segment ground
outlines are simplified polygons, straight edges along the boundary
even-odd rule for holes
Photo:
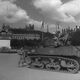
[[[0,54],[0,80],[80,80],[80,72],[77,74],[64,73],[58,72],[45,71],[41,70],[30,69],[25,67],[21,68],[18,68],[17,62],[18,64],[19,56],[16,54]]]

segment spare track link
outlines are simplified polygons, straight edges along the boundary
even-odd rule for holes
[[[79,65],[78,61],[75,59],[67,58],[63,57],[51,56],[28,56],[28,58],[26,58],[27,63],[29,66],[27,67],[32,68],[44,70],[52,71],[61,72],[74,73],[78,73],[80,65],[79,67]],[[55,62],[52,62],[53,61]]]

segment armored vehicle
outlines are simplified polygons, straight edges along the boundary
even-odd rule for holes
[[[48,44],[44,46],[48,46],[47,47],[43,47],[42,49],[42,47],[29,49],[26,51],[25,51],[27,55],[26,56],[26,64],[29,66],[27,67],[40,69],[44,70],[53,71],[63,72],[72,73],[77,73],[79,71],[80,67],[80,51],[79,46],[76,46],[70,45],[70,43],[68,35],[65,36],[61,38],[57,38],[57,40],[53,40],[52,42],[52,38],[50,42],[50,40],[46,40],[48,41],[48,43],[45,41],[43,42]],[[52,46],[51,42],[52,43],[56,44]],[[50,43],[51,44],[52,47],[50,47]],[[55,41],[57,42],[54,42]]]
[[[45,70],[56,71],[61,72],[76,73],[79,71],[80,65],[80,54],[77,48],[78,47],[68,46],[64,46],[66,47],[60,46],[62,47],[56,47],[58,48],[53,47],[39,48],[35,49],[31,49],[27,51],[26,50],[27,55],[26,58],[26,62],[28,66],[28,67],[33,68],[35,68]]]

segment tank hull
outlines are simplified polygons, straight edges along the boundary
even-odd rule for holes
[[[27,64],[29,68],[34,68],[43,70],[54,71],[62,72],[73,73],[77,73],[79,71],[80,67],[80,60],[79,53],[76,52],[72,46],[68,47],[70,46],[66,47],[54,48],[53,47],[41,48],[29,50],[30,51],[26,52],[27,56],[26,54],[26,64]]]

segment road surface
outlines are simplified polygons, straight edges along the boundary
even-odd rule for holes
[[[25,67],[21,68],[18,68],[17,64],[19,59],[19,56],[16,54],[0,54],[0,80],[80,80],[80,72],[77,74],[62,73],[58,72],[52,72],[48,71],[38,70],[30,69]]]

